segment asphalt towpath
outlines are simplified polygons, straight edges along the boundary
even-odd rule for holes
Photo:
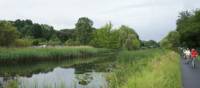
[[[183,59],[181,59],[181,64],[182,78],[182,84],[183,88],[200,88],[200,62],[197,62],[196,60],[196,67],[194,68],[193,69],[191,64],[185,64],[185,60]]]

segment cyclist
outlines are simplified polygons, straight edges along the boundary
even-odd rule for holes
[[[188,47],[184,52],[186,61],[186,64],[188,64],[190,59],[191,53]]]
[[[197,58],[198,54],[197,50],[193,49],[192,48],[191,53],[192,65],[193,68],[195,68],[195,59]]]

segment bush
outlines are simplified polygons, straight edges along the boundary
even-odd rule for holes
[[[34,40],[32,43],[32,45],[37,46],[39,45],[39,40]]]
[[[19,47],[27,47],[32,45],[30,44],[32,44],[30,40],[26,39],[17,39],[14,44],[14,46]]]
[[[75,46],[80,45],[80,42],[79,41],[75,41],[71,39],[67,40],[65,43],[65,45],[70,46]]]

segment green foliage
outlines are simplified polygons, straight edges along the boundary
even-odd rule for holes
[[[112,88],[181,88],[181,81],[179,59],[178,54],[172,51],[168,51],[159,49],[147,49],[149,50],[129,51],[123,51],[118,54],[116,66],[117,67],[112,74],[108,76],[109,84],[110,82],[109,87]]]
[[[20,36],[21,38],[26,36],[30,36],[31,35],[31,31],[30,33],[33,23],[31,20],[18,20],[20,19],[17,20],[13,22],[12,22],[17,29],[20,33]]]
[[[110,46],[110,42],[111,38],[110,40],[112,25],[110,24],[109,24],[105,25],[105,26],[101,28],[96,30],[93,34],[92,38],[93,38],[91,42],[91,46],[92,45],[96,47],[102,47],[109,48]]]
[[[140,44],[141,44],[140,40],[134,37],[132,39],[132,46],[129,50],[135,49],[139,49],[140,48]]]
[[[159,46],[159,45],[156,41],[152,40],[148,40],[150,41],[142,41],[142,48],[158,48]]]
[[[13,22],[12,22],[17,29],[20,33],[20,38],[24,38],[28,36],[32,36],[30,37],[38,39],[39,37],[40,39],[42,38],[48,41],[50,40],[48,39],[50,39],[52,35],[56,34],[56,32],[53,27],[45,24],[40,24],[34,23],[30,20],[17,20]]]
[[[91,46],[92,45],[96,47],[112,48],[116,49],[121,48],[125,48],[130,50],[133,49],[138,49],[140,46],[140,42],[139,38],[137,34],[133,29],[126,26],[122,26],[118,29],[112,29],[112,24],[110,24],[112,23],[108,24],[101,28],[96,30],[93,34],[93,38],[91,42]]]
[[[162,39],[162,41],[160,42],[160,46],[164,48],[172,48],[172,43],[166,38]]]
[[[65,44],[65,45],[70,46],[76,46],[81,45],[79,41],[75,41],[75,40],[70,39],[66,41]]]
[[[75,30],[73,29],[64,29],[59,31],[58,30],[57,35],[58,37],[62,43],[66,42],[66,41],[71,39],[75,40],[76,39],[75,36],[76,38],[75,34]]]
[[[53,45],[53,46],[57,45],[61,45],[62,42],[60,40],[56,35],[52,35],[51,39],[49,40],[47,44],[49,45]]]
[[[37,39],[33,41],[32,44],[32,45],[37,46],[39,45],[39,40]]]
[[[75,26],[76,26],[75,29],[75,34],[78,41],[80,41],[81,44],[85,45],[89,44],[89,43],[91,40],[91,36],[94,29],[92,26],[93,26],[93,22],[88,18],[86,17],[83,17],[79,18],[79,19]]]
[[[27,47],[32,45],[32,41],[28,39],[17,39],[14,44],[16,47]]]
[[[42,29],[42,38],[47,40],[48,42],[50,40],[52,36],[56,34],[56,32],[53,27],[48,25],[43,24],[41,25],[40,25]]]
[[[10,22],[6,21],[0,21],[0,46],[11,46],[15,41],[18,37],[18,33],[19,34],[16,29]]]
[[[180,44],[180,36],[179,32],[175,31],[171,31],[163,40],[162,39],[160,43],[161,47],[168,48],[175,48],[179,46]]]
[[[181,46],[192,47],[199,47],[200,45],[200,36],[199,38],[200,32],[200,10],[195,10],[197,11],[191,12],[187,11],[181,12],[178,20],[177,21],[177,29],[176,29],[179,33],[180,34],[180,38]]]
[[[119,39],[118,37],[119,44],[121,48],[127,48],[128,50],[137,49],[140,47],[140,42],[138,34],[134,31],[135,30],[127,26],[123,25],[117,30],[115,31],[118,31],[119,35]]]
[[[41,44],[46,45],[62,45],[64,44],[72,46],[73,45],[92,45],[96,47],[107,48],[118,49],[122,48],[131,50],[140,48],[141,43],[138,34],[131,28],[127,26],[122,25],[120,28],[116,29],[112,29],[112,27],[111,23],[106,25],[103,27],[99,28],[99,30],[94,30],[96,29],[92,27],[93,25],[93,21],[86,17],[81,17],[75,25],[75,28],[71,29],[65,29],[57,31],[51,26],[44,24],[33,23],[31,20],[24,20],[8,21],[15,26],[20,35],[19,40],[16,41],[17,46],[26,46],[28,43],[23,40],[24,39],[33,40],[32,45],[36,45],[36,46]],[[11,43],[7,43],[3,45],[5,45],[9,44],[12,45]],[[9,39],[7,41],[14,41]],[[22,42],[27,43],[23,45]]]
[[[63,44],[58,40],[50,40],[49,42],[48,40],[48,45],[54,46]]]

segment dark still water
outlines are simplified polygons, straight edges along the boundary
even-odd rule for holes
[[[16,88],[14,87],[23,88],[108,88],[108,84],[106,79],[106,75],[113,69],[115,59],[111,58],[109,57],[111,56],[103,56],[105,57],[89,58],[75,59],[63,61],[51,62],[34,63],[34,64],[15,65],[1,66],[0,69],[0,88]]]

